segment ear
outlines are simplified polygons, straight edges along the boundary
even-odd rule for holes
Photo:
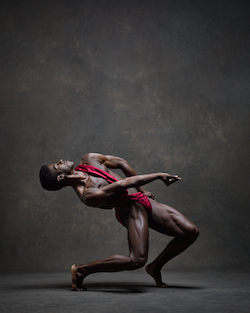
[[[63,174],[61,174],[57,176],[57,181],[59,182],[65,179],[65,175]]]

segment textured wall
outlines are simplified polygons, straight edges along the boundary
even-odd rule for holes
[[[199,239],[190,249],[170,263],[169,267],[237,266],[249,264],[249,173],[249,136],[250,132],[249,113],[249,1],[176,1],[144,0],[108,1],[86,0],[20,1],[6,0],[1,2],[0,19],[1,58],[0,87],[1,111],[1,270],[67,270],[71,264],[84,262],[115,253],[127,253],[126,230],[115,220],[114,213],[85,207],[70,188],[55,192],[44,191],[39,184],[38,173],[41,165],[54,162],[61,158],[72,159],[76,164],[87,151],[118,155],[128,160],[138,173],[165,171],[180,175],[183,181],[167,188],[158,181],[147,187],[154,192],[157,199],[175,207],[196,223],[201,233]],[[150,260],[161,251],[169,239],[152,231],[150,243]]]

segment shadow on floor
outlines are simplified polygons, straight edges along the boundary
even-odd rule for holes
[[[158,288],[153,284],[148,284],[128,283],[130,282],[122,283],[118,283],[120,282],[113,283],[104,282],[100,283],[90,283],[86,284],[87,290],[87,291],[104,292],[125,293],[125,292],[130,293],[145,293],[149,291],[150,290],[155,290],[156,288],[161,290],[168,289],[168,290],[173,288],[176,289],[188,289],[186,290],[195,289],[201,289],[204,287],[194,286],[187,286],[169,285],[168,287],[164,288]]]
[[[171,285],[165,288],[158,288],[153,284],[126,282],[101,282],[99,283],[88,283],[84,285],[87,289],[87,291],[102,292],[125,293],[145,293],[151,290],[155,290],[156,288],[161,290],[165,289],[169,290],[170,289],[180,289],[187,290],[204,289],[204,287],[196,286]],[[5,286],[5,290],[9,289],[10,290],[16,289],[21,290],[47,290],[51,289],[58,290],[67,290],[72,291],[70,284],[60,283],[53,284],[45,283],[44,284],[40,283],[34,284],[8,286]]]

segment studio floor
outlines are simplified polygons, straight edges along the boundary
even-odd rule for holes
[[[223,312],[227,313],[234,312],[250,312],[250,269],[205,269],[171,270],[163,272],[164,282],[169,284],[169,288],[155,288],[152,278],[142,269],[130,272],[108,273],[100,273],[87,277],[84,285],[89,289],[84,292],[75,292],[71,290],[70,280],[71,280],[70,272],[46,273],[1,273],[0,288],[0,312],[30,312],[34,313],[39,312],[58,312],[85,312],[89,313],[96,312],[155,312],[166,312],[170,313],[187,312],[203,313],[210,312]]]

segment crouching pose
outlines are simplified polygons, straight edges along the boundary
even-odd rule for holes
[[[97,207],[101,209],[115,209],[117,220],[126,228],[128,233],[129,255],[113,255],[103,259],[84,264],[75,264],[71,266],[72,282],[72,289],[79,291],[86,290],[82,285],[84,278],[90,274],[98,272],[112,272],[137,269],[144,266],[147,261],[148,253],[148,247],[149,227],[163,234],[174,237],[158,257],[151,263],[146,266],[147,273],[152,276],[155,281],[157,287],[166,287],[167,285],[162,281],[161,272],[162,267],[170,260],[182,252],[192,244],[198,236],[198,230],[196,226],[178,211],[167,205],[156,202],[153,195],[149,192],[145,191],[142,186],[160,178],[166,186],[182,179],[178,176],[165,173],[157,173],[142,175],[138,175],[124,159],[118,157],[93,153],[87,153],[82,159],[79,165],[74,169],[74,162],[60,160],[56,163],[46,166],[42,166],[40,172],[40,180],[43,187],[48,190],[58,190],[64,187],[69,186],[73,187],[81,201],[88,206]],[[121,169],[127,178],[123,179],[108,169]]]

